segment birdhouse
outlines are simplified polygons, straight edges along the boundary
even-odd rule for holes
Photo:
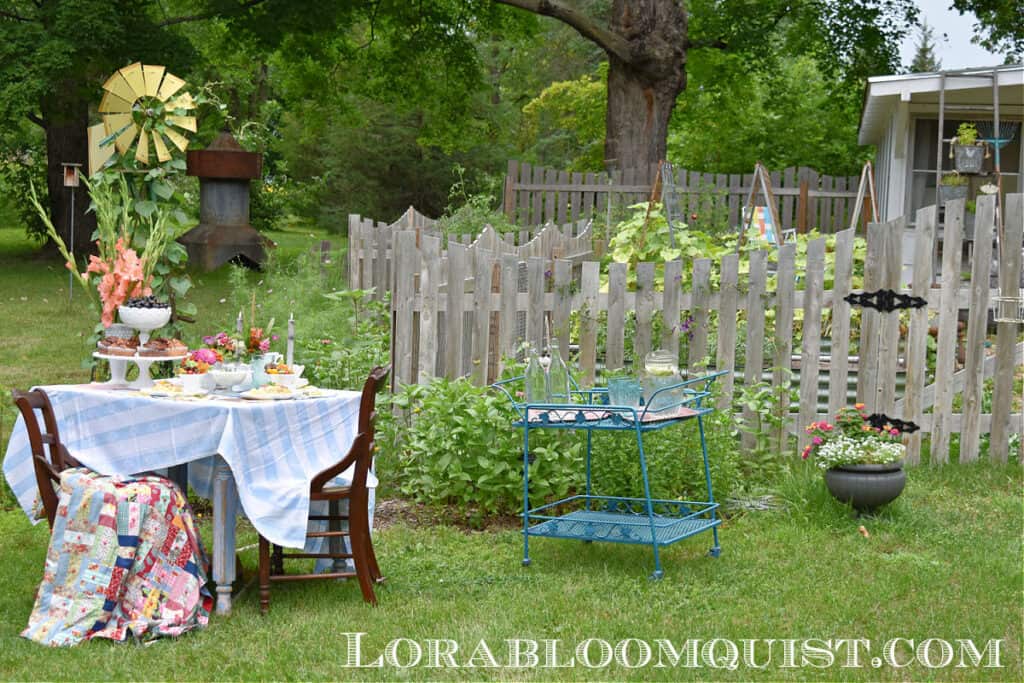
[[[250,225],[250,182],[261,177],[262,155],[243,150],[229,131],[223,131],[206,149],[187,152],[187,175],[199,177],[200,193],[200,223],[179,239],[188,251],[190,262],[208,271],[236,259],[254,268],[266,259],[266,247],[272,243]]]

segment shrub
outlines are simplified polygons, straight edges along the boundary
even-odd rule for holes
[[[511,425],[516,416],[505,397],[490,388],[475,386],[466,379],[451,380],[438,378],[425,385],[408,385],[391,399],[391,404],[402,412],[394,417],[381,410],[378,443],[381,453],[380,470],[393,469],[387,476],[396,479],[403,494],[423,503],[453,505],[475,523],[490,515],[515,513],[522,508],[522,432]],[[539,430],[531,433],[530,453],[533,459],[530,471],[531,505],[563,497],[581,485],[583,479],[582,444],[579,434]]]

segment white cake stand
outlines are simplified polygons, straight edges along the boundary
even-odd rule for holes
[[[139,331],[140,346],[146,344],[150,337],[151,332],[164,326],[169,322],[171,315],[171,308],[153,308],[149,309],[128,307],[122,305],[118,308],[120,320],[127,325]]]
[[[153,381],[149,374],[149,368],[154,362],[169,361],[177,361],[186,357],[185,355],[163,356],[141,356],[137,354],[133,356],[127,356],[104,354],[98,351],[93,353],[93,357],[109,361],[111,372],[111,379],[103,384],[104,386],[117,387],[128,387],[138,389],[146,388],[153,385]],[[139,366],[139,376],[130,383],[126,381],[126,376],[129,362]]]

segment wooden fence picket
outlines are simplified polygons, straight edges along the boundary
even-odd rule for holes
[[[691,374],[697,372],[704,366],[707,353],[708,327],[710,316],[710,279],[711,263],[710,259],[697,259],[693,261],[692,288],[689,331],[690,337],[688,359],[687,365]]]
[[[438,297],[440,278],[440,237],[433,235],[423,235],[421,241],[420,280],[419,284],[420,298],[419,334],[420,338],[419,350],[418,375],[417,383],[424,384],[431,378],[437,376],[437,345],[439,317]]]
[[[683,263],[679,260],[665,262],[663,274],[663,305],[662,310],[663,326],[661,347],[669,351],[678,363],[679,355],[681,298],[682,288],[681,284]]]
[[[1021,326],[1013,322],[998,322],[996,326],[996,362],[992,406],[992,419],[990,441],[990,454],[996,461],[1006,463],[1009,457],[1009,433],[1018,433],[1024,423],[1024,415],[1015,415],[1016,432],[1011,428],[1014,394],[1013,390],[1016,367],[1014,347]],[[1005,294],[1014,292],[1020,295],[1021,268],[1022,252],[1024,243],[1024,194],[1007,195],[1003,232],[1000,236],[999,283],[1001,291]],[[1024,439],[1020,439],[1018,458],[1024,463]]]
[[[953,376],[956,366],[958,308],[957,301],[960,285],[961,250],[957,248],[945,248],[943,254],[942,285],[940,298],[936,361],[934,417],[931,431],[930,460],[931,464],[944,464],[949,462],[949,454],[953,393]],[[965,203],[962,199],[946,203],[943,230],[944,244],[949,245],[959,245],[962,241],[962,228]]]
[[[738,304],[738,288],[739,254],[733,253],[722,257],[721,261],[716,358],[716,369],[729,371],[719,381],[721,391],[718,402],[719,409],[725,409],[732,405],[733,398]]]
[[[808,443],[809,437],[804,428],[817,417],[817,399],[819,358],[820,352],[822,303],[824,288],[825,251],[825,238],[820,238],[809,242],[807,252],[805,284],[803,302],[803,326],[800,361],[801,367],[799,392],[800,400],[799,416],[797,423],[798,449],[802,449]]]
[[[875,385],[875,395],[867,401],[872,412],[893,416],[900,335],[900,316],[898,312],[889,312],[877,315],[877,370],[874,377]],[[902,218],[885,224],[882,287],[894,291],[901,289],[900,281],[902,266],[902,248],[904,229],[904,222]]]
[[[625,301],[627,272],[627,264],[612,262],[609,266],[609,279],[606,345],[606,367],[611,370],[624,368]]]
[[[747,320],[746,348],[744,366],[744,386],[750,387],[762,381],[765,332],[765,305],[767,256],[768,252],[764,250],[758,250],[750,253],[748,281],[748,292],[746,304]],[[748,430],[742,434],[742,445],[745,450],[753,450],[755,443],[755,435]],[[746,424],[753,425],[757,416],[753,409],[744,406],[743,415]]]
[[[857,391],[857,402],[864,403],[875,400],[877,389],[878,332],[880,325],[880,313],[873,308],[863,307],[861,313],[860,343],[858,354],[859,369]],[[886,228],[884,224],[873,223],[868,226],[867,254],[865,259],[863,292],[874,291],[882,287],[884,272],[883,256],[885,245]]]
[[[583,386],[592,386],[595,376],[597,332],[598,294],[600,279],[600,263],[589,261],[583,263],[581,280],[582,304],[580,311],[580,361]]]
[[[971,462],[977,460],[979,452],[980,421],[983,385],[983,371],[982,364],[986,355],[985,347],[989,306],[989,291],[991,268],[993,230],[995,220],[996,196],[990,195],[978,198],[975,221],[973,265],[971,279],[965,360],[966,379],[963,392],[962,411],[964,416],[961,429],[959,462]]]
[[[903,418],[920,425],[923,417],[923,394],[926,382],[927,368],[927,341],[930,327],[929,310],[925,307],[910,310],[909,333],[906,353],[907,363],[905,390],[905,406]],[[937,211],[935,206],[921,208],[917,213],[914,240],[914,267],[911,295],[926,298],[931,285],[933,265],[932,261]],[[921,430],[906,436],[905,442],[907,450],[906,460],[910,464],[920,463],[922,440]]]
[[[854,231],[849,228],[836,233],[834,277],[832,299],[829,368],[829,401],[828,412],[830,419],[847,404],[849,368],[849,357],[851,324],[850,320],[851,306],[845,299],[851,292],[853,271]]]
[[[652,338],[654,303],[654,263],[647,262],[637,264],[636,295],[636,332],[634,336],[634,346],[633,351],[634,367],[641,367],[645,357],[652,350]]]
[[[783,423],[777,435],[777,447],[780,452],[787,450],[788,434],[789,430],[786,425],[790,412],[789,397],[789,388],[792,382],[792,356],[795,288],[795,260],[796,252],[794,243],[787,243],[779,247],[776,293],[775,328],[774,342],[775,346],[773,385],[776,397],[780,397],[777,416]]]

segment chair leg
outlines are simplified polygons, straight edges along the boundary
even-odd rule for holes
[[[266,538],[260,535],[259,540],[259,584],[260,606],[261,614],[265,615],[269,610],[270,588],[270,545]]]
[[[350,536],[350,540],[352,547],[353,560],[357,576],[365,602],[376,605],[377,601],[373,587],[373,581],[370,571],[367,544],[368,540],[363,533],[357,531]]]
[[[374,578],[371,568],[370,556],[372,552],[372,543],[369,536],[369,528],[366,501],[365,497],[350,500],[349,529],[349,537],[352,549],[353,560],[363,596],[366,602],[376,605],[377,601],[373,588]]]

